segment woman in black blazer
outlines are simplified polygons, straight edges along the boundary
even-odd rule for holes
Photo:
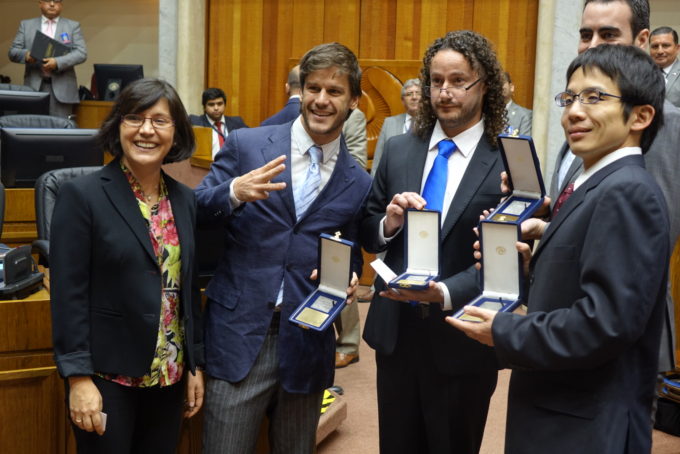
[[[198,366],[203,364],[202,332],[200,318],[200,296],[194,281],[194,247],[195,203],[193,191],[161,172],[161,164],[186,159],[191,155],[195,140],[186,112],[177,93],[167,82],[143,78],[124,89],[99,132],[100,145],[116,158],[100,171],[65,183],[59,193],[52,220],[50,261],[53,334],[55,359],[59,372],[66,380],[67,398],[79,452],[114,453],[142,452],[175,453],[182,416],[191,417],[201,408],[203,397],[203,376]]]

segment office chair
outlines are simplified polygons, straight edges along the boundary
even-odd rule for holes
[[[83,167],[65,168],[48,171],[40,176],[36,182],[35,187],[35,202],[36,222],[38,237],[33,243],[33,252],[39,254],[39,264],[49,267],[49,238],[51,225],[51,221],[55,203],[61,185],[67,181],[77,177],[89,174],[102,168],[96,165],[91,167]]]
[[[41,128],[64,129],[72,129],[77,128],[77,125],[71,120],[60,117],[46,115],[26,114],[18,114],[16,115],[10,115],[0,116],[0,128]]]

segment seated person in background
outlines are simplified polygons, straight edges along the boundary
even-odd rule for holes
[[[516,243],[525,258],[528,314],[499,313],[467,306],[465,312],[483,320],[479,323],[461,321],[448,316],[447,321],[473,339],[493,347],[501,365],[513,369],[509,390],[505,450],[509,453],[537,452],[598,454],[615,453],[650,453],[652,438],[652,407],[655,391],[670,249],[668,212],[662,191],[646,169],[643,158],[663,121],[664,80],[651,58],[639,47],[603,44],[579,55],[568,68],[566,91],[558,94],[555,101],[563,108],[562,123],[570,150],[583,160],[584,171],[575,181],[573,194],[556,202],[553,217],[529,263],[531,252],[525,243]]]
[[[512,98],[515,87],[508,72],[504,72],[504,78],[503,93],[506,103],[507,117],[508,123],[503,133],[512,134],[516,132],[518,135],[531,136],[532,128],[532,111],[515,103]]]
[[[289,98],[287,104],[277,113],[263,121],[260,126],[274,125],[283,124],[294,120],[300,115],[301,93],[299,75],[299,65],[295,65],[290,71],[288,75],[288,79],[285,85],[285,89],[286,93]]]
[[[229,133],[234,130],[248,127],[240,116],[224,116],[224,112],[226,108],[226,96],[223,90],[216,88],[207,88],[202,95],[202,104],[204,108],[204,115],[190,115],[190,120],[192,125],[212,128],[212,156],[214,157],[220,149]]]
[[[373,158],[371,170],[371,175],[374,176],[383,152],[384,144],[390,137],[406,133],[410,130],[416,115],[421,97],[421,93],[420,80],[415,78],[406,81],[403,86],[401,92],[401,100],[407,112],[385,118],[376,146]]]

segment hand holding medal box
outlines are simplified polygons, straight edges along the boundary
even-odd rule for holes
[[[289,318],[289,321],[303,328],[312,329],[319,331],[323,331],[328,328],[346,305],[347,291],[352,275],[351,265],[352,251],[354,243],[340,238],[340,233],[338,232],[333,236],[326,234],[321,234],[319,238],[319,264],[318,268],[319,280],[319,287],[307,297],[298,307]]]

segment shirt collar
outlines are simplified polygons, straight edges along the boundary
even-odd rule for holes
[[[475,150],[484,133],[484,120],[482,119],[476,124],[454,137],[448,137],[443,130],[439,121],[436,122],[429,144],[428,151],[438,150],[437,144],[442,140],[450,139],[454,142],[458,150],[466,158]]]
[[[302,124],[302,118],[300,115],[293,123],[291,130],[291,138],[297,146],[298,152],[303,156],[311,146],[315,145],[314,141],[310,137]],[[323,157],[322,161],[324,164],[335,154],[339,152],[340,147],[341,133],[335,140],[323,145],[317,145],[322,149]]]
[[[45,24],[51,19],[49,19],[43,15],[41,15],[41,24]],[[54,25],[58,24],[59,19],[60,17],[58,16],[51,20],[56,24]]]
[[[206,118],[212,127],[215,123],[211,117],[206,114],[204,114]],[[222,125],[225,125],[225,119],[224,114],[220,119]]]
[[[574,182],[574,190],[575,190],[584,183],[593,175],[598,171],[610,164],[625,157],[633,155],[642,155],[642,151],[640,147],[623,147],[604,156],[591,167],[580,174]]]

